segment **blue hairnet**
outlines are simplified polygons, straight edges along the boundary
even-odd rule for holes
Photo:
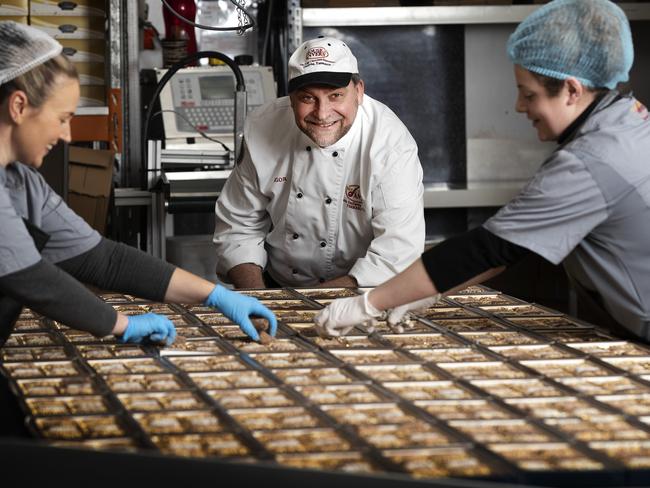
[[[530,71],[561,80],[574,77],[587,86],[596,88],[605,87],[612,89],[620,82],[627,82],[634,55],[630,26],[625,14],[618,6],[607,0],[554,0],[538,9],[521,22],[509,39],[507,45],[507,53],[512,62]]]

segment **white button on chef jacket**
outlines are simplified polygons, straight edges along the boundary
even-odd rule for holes
[[[404,125],[388,107],[365,94],[349,133],[332,146],[324,148],[318,146],[297,127],[288,97],[281,97],[248,115],[244,132],[246,150],[243,160],[232,172],[216,204],[216,224],[214,236],[218,262],[217,271],[221,279],[227,280],[227,271],[240,263],[254,263],[265,269],[279,283],[285,286],[311,286],[323,281],[345,275],[352,275],[361,286],[378,285],[404,269],[420,256],[424,247],[425,231],[422,174],[416,143]]]

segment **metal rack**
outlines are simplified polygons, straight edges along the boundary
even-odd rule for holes
[[[520,22],[536,9],[541,6],[539,5],[445,6],[393,7],[349,8],[303,8],[301,17],[302,27],[357,26],[405,25],[444,24],[483,24],[516,23]],[[630,20],[650,20],[650,3],[620,3],[620,7],[624,10]]]

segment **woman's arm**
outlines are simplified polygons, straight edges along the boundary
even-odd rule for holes
[[[12,297],[17,301],[43,315],[58,321],[76,329],[86,331],[98,337],[109,335],[115,331],[121,333],[126,324],[126,317],[120,315],[108,304],[98,298],[79,282],[56,266],[42,259],[34,265],[19,271],[0,277],[0,293]]]
[[[376,288],[370,291],[368,299],[373,306],[379,310],[386,310],[438,294],[439,292],[429,276],[421,257],[403,272]],[[445,294],[452,294],[469,286],[481,283],[496,276],[506,269],[504,265],[483,272],[472,277],[466,281],[446,291]]]
[[[193,303],[204,303],[215,287],[215,284],[180,268],[176,268],[172,275],[166,292],[164,298],[164,302]]]
[[[103,238],[92,250],[57,264],[59,267],[82,282],[104,290],[131,294],[149,300],[160,302],[164,301],[171,278],[176,268],[171,264],[143,252],[133,247],[107,239]]]
[[[531,251],[500,238],[481,227],[447,240],[426,252],[404,271],[363,296],[339,299],[331,303],[315,317],[315,322],[323,333],[329,335],[339,335],[347,333],[354,326],[360,324],[370,324],[386,310],[392,309],[389,315],[389,322],[398,323],[407,311],[420,309],[425,305],[422,300],[428,298],[430,302],[438,300],[442,294],[448,294],[497,275],[507,266],[527,255]]]

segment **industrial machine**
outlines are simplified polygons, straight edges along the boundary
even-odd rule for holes
[[[235,78],[231,70],[226,66],[186,68],[179,70],[166,86],[161,90],[160,98],[167,148],[192,151],[199,147],[220,146],[214,139],[218,139],[225,143],[232,143],[235,109],[233,95],[235,91]],[[272,73],[271,68],[259,66],[240,66],[245,81],[246,101],[246,111],[249,112],[275,97]],[[196,138],[201,132],[213,137],[193,144],[188,144],[187,139]],[[157,71],[159,82],[169,70],[161,69]]]
[[[162,70],[157,70],[159,99],[164,129],[164,140],[147,140],[147,157],[146,180],[147,188],[156,192],[155,202],[152,207],[149,252],[164,259],[168,257],[166,242],[172,235],[173,215],[178,213],[197,212],[212,212],[219,193],[241,153],[245,115],[252,110],[275,98],[275,89],[271,67],[257,66],[238,66],[233,63],[228,65]],[[241,82],[236,72],[240,72]]]

